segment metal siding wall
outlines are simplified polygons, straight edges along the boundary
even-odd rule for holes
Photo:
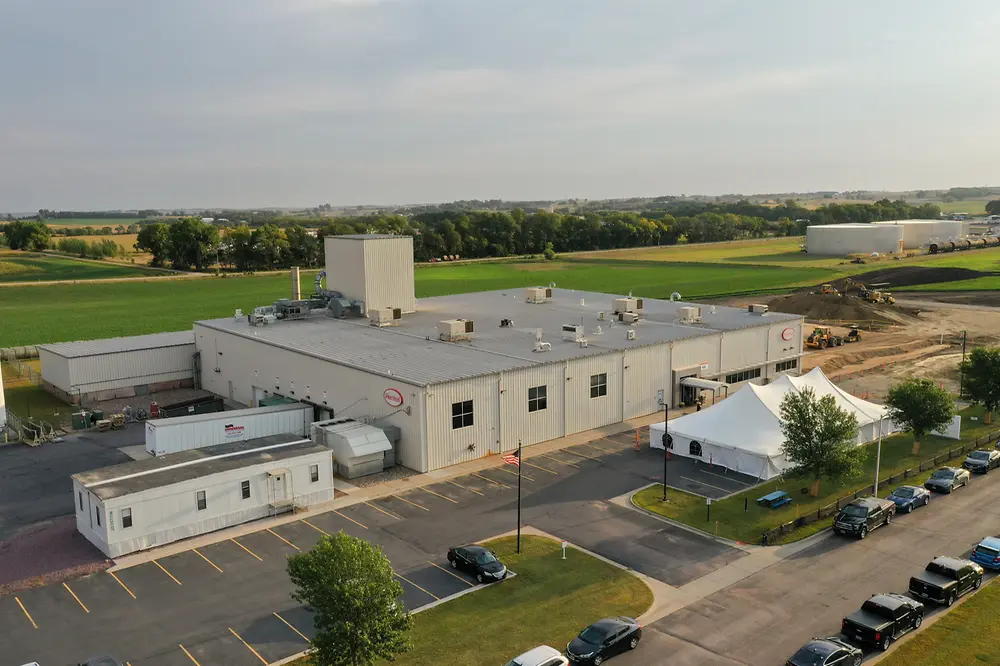
[[[413,246],[411,237],[398,237],[391,239],[372,239],[359,242],[364,244],[364,271],[366,308],[370,310],[383,307],[401,308],[403,312],[414,312],[416,308],[414,285]]]
[[[333,236],[325,238],[324,245],[326,277],[326,287],[330,290],[340,291],[349,299],[363,300],[365,295],[365,286],[364,282],[365,272],[363,245],[362,241],[356,240],[340,239]]]
[[[196,345],[203,351],[202,387],[219,395],[228,395],[228,382],[233,381],[235,400],[243,404],[251,404],[254,386],[290,397],[333,409],[336,417],[373,418],[375,426],[394,425],[401,429],[398,462],[418,472],[428,472],[420,414],[423,407],[423,388],[260,343],[203,327],[195,324]],[[402,408],[391,407],[384,401],[384,390],[396,388],[405,398]],[[222,354],[219,358],[220,373],[213,372],[213,361],[216,341]],[[402,410],[410,408],[410,415]]]
[[[766,363],[768,356],[767,347],[768,343],[769,327],[757,327],[725,332],[722,338],[722,361],[720,371],[724,373],[733,370],[760,366]]]
[[[704,363],[703,377],[712,377],[718,375],[720,371],[719,364],[720,360],[721,334],[716,333],[711,335],[675,341],[673,345],[671,356],[671,369],[676,370],[686,369]]]
[[[625,354],[625,390],[623,412],[625,420],[650,414],[661,410],[662,406],[657,402],[657,391],[664,390],[664,401],[669,400],[671,368],[671,351],[668,343],[629,350]]]
[[[536,367],[502,373],[501,413],[501,452],[516,450],[519,438],[524,445],[534,444],[563,436],[564,416],[563,412],[564,398],[564,363],[554,363]],[[546,409],[533,412],[528,411],[528,388],[546,385]]]
[[[86,393],[191,378],[193,374],[195,344],[144,350],[138,350],[68,359],[71,393],[80,392]]]
[[[605,354],[568,361],[566,368],[565,408],[567,413],[567,434],[580,432],[622,421],[622,352],[612,352]],[[601,373],[607,373],[607,395],[599,398],[590,398],[590,376]]]
[[[313,407],[304,405],[294,408],[255,414],[237,414],[233,412],[220,412],[216,418],[192,420],[181,417],[146,422],[146,450],[155,455],[160,455],[222,444],[231,441],[244,441],[272,435],[291,434],[308,437],[307,424],[313,422]],[[243,432],[231,437],[227,436],[226,425],[242,426]]]
[[[427,389],[427,431],[428,469],[435,469],[479,458],[499,450],[498,435],[499,418],[498,391],[499,373],[434,385]],[[457,429],[452,429],[452,404],[473,399],[473,426]]]
[[[44,349],[39,348],[39,355],[42,366],[42,372],[43,380],[68,393],[72,391],[69,366],[69,359],[54,354]]]
[[[781,373],[775,372],[775,362],[784,360],[801,355],[803,347],[803,336],[804,320],[799,320],[772,325],[768,329],[768,358],[766,376],[772,378],[780,374],[789,374],[796,375],[801,373],[801,367]],[[791,329],[791,340],[784,340],[782,334],[787,329]],[[798,364],[801,365],[801,357]]]

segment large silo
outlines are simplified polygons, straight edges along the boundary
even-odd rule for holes
[[[807,250],[810,254],[843,256],[853,254],[868,254],[875,252],[886,254],[900,251],[903,245],[904,228],[900,226],[882,226],[860,223],[849,223],[830,225],[816,225],[807,227]]]
[[[907,219],[901,220],[876,222],[875,225],[900,227],[903,231],[903,243],[905,249],[918,249],[927,246],[932,243],[939,243],[961,239],[968,235],[968,225],[960,220],[930,220]]]

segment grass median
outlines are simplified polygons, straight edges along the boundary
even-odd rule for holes
[[[633,495],[633,502],[640,507],[724,538],[750,543],[759,543],[762,534],[802,515],[813,512],[874,481],[876,458],[875,443],[868,445],[869,453],[862,473],[855,477],[835,481],[825,478],[821,480],[819,497],[801,493],[802,489],[809,487],[811,480],[797,475],[790,475],[764,483],[746,491],[712,503],[710,516],[706,511],[705,498],[668,488],[668,502],[662,502],[662,486],[651,486]],[[917,455],[912,454],[913,435],[906,433],[883,438],[879,478],[883,479],[910,468],[918,469],[920,463],[989,433],[997,427],[983,425],[983,408],[974,407],[959,411],[963,419],[961,441],[932,436],[925,438]],[[768,509],[758,506],[754,500],[775,490],[784,490],[792,496],[793,502],[778,509]],[[832,525],[832,516],[811,523],[785,536],[781,542],[797,541]],[[921,483],[933,470],[929,469],[892,486]],[[885,497],[893,488],[887,485],[879,487],[879,495]],[[962,459],[956,459],[950,463],[958,466]]]
[[[637,616],[648,610],[653,600],[652,592],[641,580],[628,572],[579,551],[567,549],[567,560],[562,560],[560,543],[546,538],[522,535],[522,553],[515,554],[515,538],[506,537],[486,543],[517,576],[512,579],[490,586],[415,615],[411,636],[413,651],[399,656],[393,663],[400,666],[437,666],[441,664],[502,664],[528,649],[545,644],[561,649],[584,627],[602,617],[620,615]],[[307,658],[296,662],[293,666],[310,666]]]

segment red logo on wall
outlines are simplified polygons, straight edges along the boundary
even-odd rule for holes
[[[792,339],[794,335],[794,328],[786,328],[782,331],[781,336],[783,340],[788,341]]]
[[[393,388],[385,390],[383,394],[384,399],[387,404],[392,407],[399,407],[403,405],[404,400],[401,392]]]

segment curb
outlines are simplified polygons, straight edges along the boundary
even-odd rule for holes
[[[636,494],[647,488],[655,486],[662,487],[662,483],[650,483],[627,494],[628,498],[628,504],[635,510],[661,521],[694,534],[710,538],[719,543],[737,549],[749,552],[749,548],[769,548],[772,546],[763,546],[720,537],[704,530],[664,516],[640,506],[635,503],[634,498]],[[667,487],[676,490],[688,492],[668,485]]]

